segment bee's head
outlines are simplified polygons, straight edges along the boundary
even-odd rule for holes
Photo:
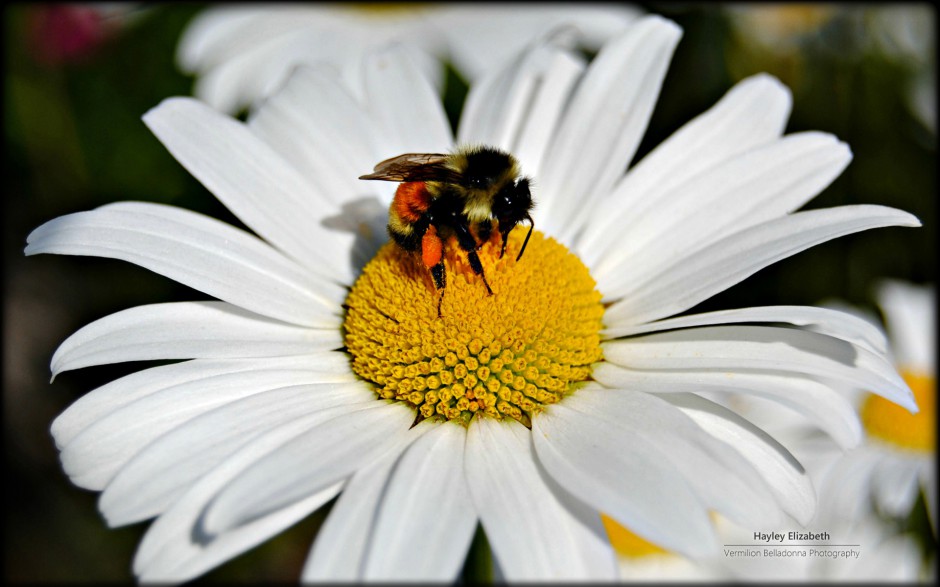
[[[486,190],[490,188],[494,181],[494,177],[487,175],[473,175],[467,174],[464,179],[465,186],[472,189],[482,190]]]
[[[521,258],[523,252],[534,227],[530,212],[534,206],[529,186],[529,179],[524,177],[514,182],[509,182],[495,195],[492,205],[492,213],[498,222],[498,226],[502,237],[503,247],[501,258],[504,253],[508,234],[520,221],[527,220],[530,224],[530,229],[517,258]]]
[[[508,223],[515,224],[527,218],[533,205],[528,178],[521,178],[514,182],[509,182],[493,197],[492,208],[493,216],[501,223]]]

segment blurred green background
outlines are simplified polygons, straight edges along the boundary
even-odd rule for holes
[[[109,531],[96,510],[96,494],[72,486],[62,471],[48,429],[53,418],[83,393],[143,366],[134,363],[70,371],[49,382],[49,362],[58,344],[76,329],[102,316],[137,305],[167,301],[205,299],[204,295],[132,265],[108,259],[43,255],[26,259],[22,254],[28,232],[51,218],[123,199],[169,203],[238,222],[167,153],[141,122],[140,116],[167,96],[190,94],[193,80],[179,72],[173,59],[180,33],[202,4],[146,4],[129,6],[119,25],[91,51],[72,60],[59,57],[34,36],[37,13],[49,5],[7,3],[4,7],[4,345],[4,450],[8,497],[5,514],[4,569],[7,582],[130,582],[133,553],[147,523]],[[639,156],[719,99],[736,81],[763,70],[778,77],[793,90],[794,103],[788,131],[819,130],[835,134],[850,145],[855,157],[847,171],[807,207],[868,203],[895,206],[917,215],[925,225],[921,229],[881,228],[828,242],[770,267],[696,308],[701,310],[769,304],[812,304],[834,297],[874,310],[871,286],[882,276],[920,283],[936,282],[936,96],[920,98],[927,108],[918,108],[913,90],[924,75],[935,77],[935,11],[929,4],[731,5],[725,9],[692,3],[640,4],[674,20],[686,31],[676,53]],[[319,512],[273,540],[202,577],[199,582],[295,581],[324,512]],[[451,72],[446,92],[448,110],[455,120],[467,88],[457,72]],[[916,36],[896,38],[889,23],[899,20]]]

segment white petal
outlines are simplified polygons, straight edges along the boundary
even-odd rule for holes
[[[890,583],[906,583],[911,584],[923,582],[925,577],[937,576],[934,571],[923,572],[924,563],[920,554],[921,550],[913,534],[908,533],[886,537],[886,529],[880,528],[860,538],[855,538],[864,552],[871,553],[867,556],[862,555],[857,562],[846,559],[828,560],[828,564],[825,568],[825,581],[867,583],[879,582]],[[858,530],[854,530],[853,537],[862,534]]]
[[[591,269],[601,289],[611,299],[619,291],[646,280],[646,271],[656,272],[659,267],[730,234],[792,212],[814,197],[834,180],[850,162],[851,154],[847,146],[831,135],[815,132],[805,132],[784,137],[727,160],[677,186],[664,196],[662,202],[624,231],[622,225],[614,225],[613,229],[620,237],[615,250]],[[635,264],[634,259],[644,259],[645,263]]]
[[[366,104],[376,124],[375,134],[381,138],[379,160],[409,152],[428,153],[443,153],[448,151],[453,142],[453,136],[440,99],[430,82],[417,66],[406,48],[400,45],[394,45],[387,49],[370,53],[365,64],[365,82]]]
[[[578,56],[565,52],[555,52],[536,81],[537,86],[522,120],[522,125],[511,149],[522,167],[522,172],[536,178],[540,176],[544,157],[565,107],[567,106],[572,91],[583,74],[586,66],[583,59]]]
[[[863,445],[836,457],[833,464],[823,472],[819,492],[819,502],[817,519],[842,521],[859,520],[869,515],[872,507],[871,494],[872,478],[880,462],[880,454],[868,444]]]
[[[213,108],[221,112],[232,114],[251,106],[274,92],[282,85],[292,66],[306,61],[321,39],[310,38],[315,34],[302,28],[298,30],[288,31],[277,37],[259,42],[250,48],[227,55],[222,62],[213,64],[197,75],[193,88],[193,95]]]
[[[261,316],[223,302],[181,302],[140,306],[112,314],[89,324],[75,332],[60,345],[53,356],[51,366],[53,377],[62,372],[89,366],[129,361],[200,358],[247,358],[307,354],[341,348],[343,344],[340,328],[314,329],[290,325]]]
[[[324,198],[336,204],[340,204],[364,193],[365,184],[356,178],[368,171],[376,163],[374,149],[370,142],[372,133],[368,116],[341,84],[338,75],[324,67],[299,66],[295,68],[284,87],[261,105],[248,121],[249,128],[268,143],[286,160],[293,165]]]
[[[360,79],[350,79],[348,72],[357,68],[366,49],[388,37],[388,31],[373,30],[371,37],[367,39],[367,31],[361,27],[349,28],[349,22],[337,22],[333,23],[310,21],[306,25],[285,33],[264,43],[259,43],[213,67],[195,81],[194,94],[220,111],[233,113],[244,107],[255,107],[280,90],[296,66],[324,64],[335,68],[343,74],[343,84],[358,92]],[[258,24],[264,24],[265,16],[258,19]]]
[[[257,368],[240,372],[232,372],[191,380],[155,391],[112,411],[87,427],[62,449],[60,457],[65,471],[76,485],[92,489],[102,489],[126,463],[148,444],[161,435],[208,411],[251,395],[278,388],[319,382],[317,376],[299,369]]]
[[[300,417],[271,430],[244,446],[240,450],[204,476],[150,526],[137,551],[134,562],[134,570],[141,582],[180,582],[192,579],[267,539],[315,510],[334,497],[343,486],[342,480],[319,491],[308,494],[291,505],[224,534],[211,536],[206,533],[202,521],[207,504],[241,473],[259,460],[263,460],[276,448],[337,414],[351,412],[351,406],[338,406]]]
[[[445,423],[436,425],[407,449],[398,462],[386,488],[376,517],[367,555],[364,562],[364,580],[453,582],[459,573],[476,528],[477,516],[470,498],[464,473],[464,449],[467,433],[463,426]]]
[[[431,15],[431,19],[447,31],[447,40],[452,58],[459,71],[473,81],[505,63],[539,34],[563,27],[571,27],[579,33],[576,42],[595,50],[605,41],[625,28],[641,14],[633,6],[548,3],[521,4],[511,3],[502,4],[490,3],[482,11],[479,6],[468,3],[451,4]]]
[[[343,7],[312,5],[266,5],[262,8],[215,6],[202,11],[187,28],[177,50],[182,68],[199,73],[193,93],[219,110],[231,112],[266,97],[278,87],[295,65],[322,62],[343,70],[354,66],[368,46],[383,43],[396,33],[406,34],[407,27],[398,26],[387,18],[377,19],[365,18]],[[411,39],[424,46],[424,37],[409,35]]]
[[[550,482],[538,468],[528,430],[514,421],[497,421],[490,418],[474,418],[468,430],[465,469],[472,499],[481,518],[481,522],[496,559],[507,581],[578,579],[613,579],[616,575],[616,565],[612,551],[602,528],[599,514],[595,511],[589,521],[569,510],[556,492],[546,484]]]
[[[175,530],[163,526],[161,534],[154,535],[166,542],[149,562],[138,564],[135,558],[135,571],[141,584],[169,584],[184,583],[205,573],[277,535],[318,509],[335,497],[343,487],[341,481],[299,501],[246,525],[204,543],[202,535],[192,538],[186,535],[194,532],[189,528],[185,528],[190,531],[185,533],[176,530],[173,536],[164,539],[164,534]],[[186,518],[192,518],[190,500],[182,501],[180,510],[185,512]],[[193,524],[187,519],[182,523]]]
[[[349,284],[353,276],[347,252],[353,240],[352,235],[332,230],[323,223],[324,216],[340,212],[320,194],[281,156],[257,137],[242,123],[218,112],[194,99],[177,97],[167,99],[144,115],[143,121],[180,163],[242,221],[264,239],[288,254],[307,268],[326,278]]]
[[[158,515],[191,486],[199,477],[260,435],[287,422],[316,411],[343,404],[373,402],[376,395],[359,382],[335,384],[325,383],[292,386],[259,393],[227,404],[196,417],[154,440],[130,460],[106,487],[99,500],[99,508],[111,526],[127,524]]]
[[[717,545],[707,512],[706,497],[693,490],[691,482],[682,475],[669,456],[669,448],[657,446],[656,441],[611,422],[588,417],[563,402],[551,406],[533,420],[533,440],[540,461],[555,480],[577,497],[615,519],[639,535],[670,550],[692,557],[708,556],[716,551]],[[661,414],[650,408],[655,398],[645,395],[642,411],[658,423],[668,427]],[[612,402],[619,398],[628,403],[639,394],[610,390],[602,390]]]
[[[207,65],[217,62],[232,49],[227,47],[229,39],[241,32],[250,30],[249,25],[258,16],[258,10],[249,11],[228,7],[217,7],[213,10],[202,11],[190,21],[180,38],[176,54],[179,68],[188,73],[196,73],[205,70]]]
[[[812,246],[836,237],[872,228],[888,226],[919,226],[920,222],[910,214],[883,206],[867,205],[856,205],[799,212],[760,224],[733,234],[662,267],[643,284],[638,284],[633,290],[613,293],[604,295],[624,295],[623,299],[608,308],[604,319],[619,320],[635,324],[654,320],[678,313],[741,281],[764,267]]]
[[[333,40],[335,58],[331,61],[340,62],[339,68],[345,84],[356,96],[360,102],[367,99],[366,78],[370,53],[377,51],[388,51],[391,46],[393,51],[399,51],[407,57],[411,65],[432,88],[435,94],[439,97],[443,94],[445,79],[445,69],[439,56],[443,50],[443,41],[437,31],[431,30],[420,15],[415,19],[409,19],[406,15],[390,29],[378,31],[366,24],[356,31],[358,46],[354,48],[355,53],[349,50],[348,31],[334,32],[328,36]],[[322,55],[323,50],[317,47],[317,52]]]
[[[626,174],[609,195],[596,206],[590,226],[578,242],[578,252],[587,265],[593,268],[609,249],[615,246],[623,232],[612,227],[642,227],[644,215],[655,211],[662,200],[674,187],[738,154],[777,138],[782,134],[790,112],[792,99],[789,90],[775,78],[765,74],[759,74],[739,82],[709,110],[687,123],[648,154]]]
[[[776,322],[793,324],[864,347],[877,354],[885,355],[887,351],[887,343],[884,333],[870,322],[848,312],[827,308],[804,306],[766,306],[718,311],[684,316],[638,325],[622,324],[612,325],[602,331],[602,336],[610,339],[652,332],[701,326],[746,322]]]
[[[469,88],[461,113],[456,138],[457,144],[483,144],[511,151],[512,140],[518,131],[519,108],[524,105],[533,89],[535,77],[548,59],[548,54],[556,49],[544,43],[521,53],[504,67],[492,70]]]
[[[363,559],[373,531],[376,512],[390,473],[399,455],[391,455],[387,458],[381,458],[355,472],[346,483],[342,493],[318,531],[310,553],[305,563],[301,577],[301,583],[336,581],[361,581]]]
[[[52,424],[51,431],[58,448],[66,446],[82,431],[96,421],[138,399],[161,390],[192,381],[205,380],[224,374],[249,372],[260,368],[291,369],[309,371],[313,382],[335,382],[356,380],[351,372],[348,357],[340,353],[329,352],[310,355],[299,355],[290,357],[237,360],[197,360],[155,367],[128,375],[85,394],[60,414]]]
[[[342,288],[311,276],[301,267],[254,237],[229,225],[199,214],[170,206],[141,203],[121,203],[59,217],[44,224],[29,234],[26,254],[48,253],[110,257],[129,261],[225,301],[265,316],[304,326],[335,327],[340,323],[339,301],[346,295]]]
[[[363,56],[370,50],[400,39],[408,39],[407,49],[417,61],[420,68],[439,89],[442,85],[443,66],[433,54],[441,54],[442,39],[425,21],[422,10],[403,11],[376,19],[354,9],[339,7],[305,5],[297,7],[281,7],[280,14],[272,14],[269,8],[253,20],[250,31],[234,31],[229,35],[232,46],[198,78],[194,93],[220,109],[219,103],[226,104],[232,109],[257,103],[275,91],[296,65],[323,64],[342,72],[344,83],[358,96],[362,95],[361,63]],[[270,29],[281,26],[281,31]]]
[[[347,477],[357,469],[389,450],[404,446],[416,437],[408,430],[414,419],[414,411],[399,403],[387,403],[376,401],[374,405],[341,415],[287,442],[272,453],[240,474],[209,505],[204,520],[205,529],[211,533],[224,533],[291,504],[336,482]]]
[[[681,29],[670,21],[656,16],[648,16],[640,19],[619,36],[605,44],[593,61],[575,92],[546,155],[539,179],[539,203],[535,218],[547,231],[566,243],[575,234],[597,197],[608,192],[616,180],[622,176],[634,154],[648,123],[673,51],[681,36]]]
[[[496,71],[474,84],[470,90],[462,113],[457,141],[462,144],[483,144],[501,148],[512,153],[520,162],[523,173],[538,176],[543,156],[574,85],[584,69],[583,60],[554,46],[551,38],[521,54],[505,68]]]
[[[678,369],[717,370],[735,372],[756,370],[768,373],[781,371],[831,379],[872,391],[911,410],[916,410],[913,394],[885,357],[877,355],[864,348],[823,334],[799,329],[759,326],[713,326],[676,331],[660,332],[624,341],[602,342],[605,360],[630,369]]]
[[[388,485],[390,473],[409,443],[421,440],[425,434],[438,426],[438,421],[424,420],[409,431],[410,435],[406,441],[398,444],[379,458],[355,472],[348,481],[341,496],[320,529],[304,566],[301,579],[303,583],[326,581],[341,581],[362,580],[368,547],[374,543],[373,539],[379,507]]]
[[[862,429],[854,406],[841,393],[822,383],[806,377],[781,374],[777,372],[749,372],[741,369],[736,372],[687,369],[682,368],[668,371],[638,370],[625,369],[610,363],[602,363],[596,366],[592,374],[594,379],[609,387],[635,390],[658,394],[711,392],[716,393],[741,393],[768,398],[794,409],[825,431],[841,446],[846,448],[858,445],[862,437]]]
[[[302,27],[309,26],[324,17],[318,7],[281,5],[254,6],[248,5],[217,6],[202,11],[187,25],[177,48],[177,58],[181,68],[190,73],[201,72],[241,52]],[[264,19],[263,26],[258,26],[259,19]]]
[[[916,370],[924,374],[935,375],[937,370],[936,339],[936,297],[934,285],[919,286],[896,280],[884,280],[878,284],[876,294],[879,305],[885,316],[885,323],[891,338],[892,348],[899,367]]]
[[[812,518],[815,510],[816,500],[812,482],[800,464],[790,452],[765,432],[730,410],[694,394],[675,393],[662,396],[689,416],[707,432],[735,449],[751,463],[764,479],[783,509],[805,526]]]
[[[872,490],[876,502],[887,515],[893,517],[905,517],[910,514],[919,493],[918,466],[910,457],[901,456],[892,461],[886,461],[878,470],[872,481]]]
[[[574,442],[590,442],[587,454],[594,454],[594,461],[571,459],[577,467],[592,470],[610,468],[620,458],[618,453],[625,451],[644,452],[644,447],[651,448],[651,456],[659,462],[671,464],[685,479],[708,510],[718,512],[739,523],[757,527],[778,525],[782,518],[766,484],[749,463],[730,447],[708,435],[684,414],[666,401],[646,393],[586,386],[551,408],[554,426],[581,428],[583,436]],[[534,423],[545,436],[535,435],[537,450],[542,440],[563,452],[540,415]],[[666,482],[650,474],[646,481],[653,486],[646,490],[664,495],[661,488]],[[606,430],[614,442],[598,441],[596,431]],[[689,527],[677,530],[677,534],[688,533]],[[663,531],[664,523],[656,530]]]

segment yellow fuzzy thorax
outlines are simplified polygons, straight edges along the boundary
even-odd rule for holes
[[[495,195],[505,186],[515,181],[521,172],[518,163],[513,156],[506,154],[510,164],[493,176],[493,184],[486,189],[477,189],[466,187],[461,188],[464,203],[463,214],[471,223],[487,222],[491,217],[491,212]],[[457,149],[450,158],[447,167],[462,176],[470,166],[467,155],[483,148],[479,146],[471,145]],[[429,191],[434,194],[440,193],[444,189],[445,183],[431,181],[427,183]]]

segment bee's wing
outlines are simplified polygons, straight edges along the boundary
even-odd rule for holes
[[[421,181],[438,181],[450,183],[455,183],[459,178],[459,174],[445,165],[449,157],[445,154],[419,153],[408,153],[387,159],[375,165],[373,173],[361,176],[358,179],[371,180],[380,180],[404,182]]]

